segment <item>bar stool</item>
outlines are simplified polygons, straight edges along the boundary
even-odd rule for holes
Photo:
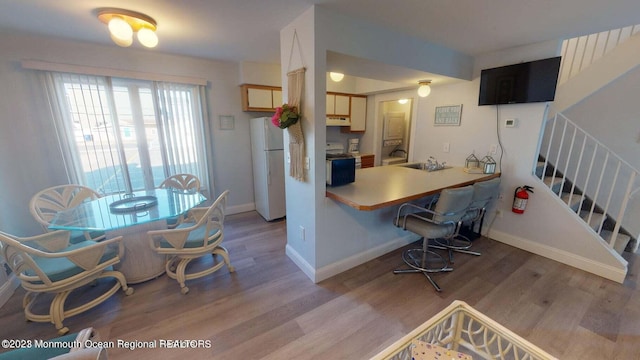
[[[491,202],[497,197],[499,192],[500,178],[496,178],[476,183],[473,186],[474,191],[471,203],[461,220],[463,224],[470,224],[473,229],[479,220],[479,233],[482,233],[482,225],[486,209]],[[434,239],[434,244],[431,244],[432,248],[448,250],[449,254],[449,262],[453,264],[453,252],[457,252],[477,256],[482,254],[478,252],[469,250],[472,245],[471,239],[459,234],[452,238],[445,239],[445,238]]]
[[[451,239],[457,236],[462,223],[461,219],[466,213],[471,203],[474,192],[472,185],[463,187],[443,190],[433,210],[428,209],[411,203],[402,204],[398,210],[394,225],[422,236],[422,247],[407,250],[403,252],[402,257],[405,264],[411,268],[394,270],[394,274],[416,273],[422,273],[439,293],[442,290],[429,274],[434,273],[452,271],[446,259],[434,252],[429,250],[429,239]]]

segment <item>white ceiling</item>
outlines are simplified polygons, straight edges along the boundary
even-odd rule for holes
[[[567,38],[640,23],[640,0],[364,0],[101,0],[0,0],[0,31],[25,32],[74,40],[113,45],[104,25],[96,18],[95,9],[103,7],[118,7],[145,13],[157,20],[160,43],[154,51],[223,60],[279,63],[279,30],[314,4],[340,12],[471,55],[549,40]]]

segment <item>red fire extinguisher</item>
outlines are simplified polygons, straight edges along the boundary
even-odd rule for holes
[[[528,192],[533,193],[533,187],[525,185],[526,186],[516,187],[514,194],[514,199],[512,208],[512,212],[520,214],[524,213],[529,197]]]

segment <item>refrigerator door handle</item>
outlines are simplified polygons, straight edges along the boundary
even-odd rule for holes
[[[266,158],[266,167],[267,181],[267,185],[271,185],[271,173],[270,162],[270,158],[268,155]]]

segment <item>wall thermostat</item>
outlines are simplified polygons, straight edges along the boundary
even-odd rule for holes
[[[511,119],[505,119],[505,127],[510,128],[517,127],[517,119],[513,118],[509,118]]]

